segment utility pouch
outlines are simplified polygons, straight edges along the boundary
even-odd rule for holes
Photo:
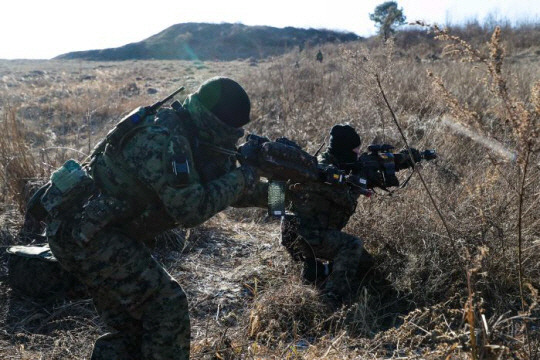
[[[96,233],[104,228],[104,227],[117,221],[123,216],[125,216],[127,209],[127,202],[102,194],[91,199],[84,205],[78,225],[74,226],[72,232],[72,237],[86,244]]]
[[[61,213],[68,211],[79,203],[83,198],[88,196],[93,191],[94,185],[93,180],[86,171],[78,162],[70,159],[61,167],[51,175],[50,183],[41,198],[41,203],[43,207],[48,213],[54,217]]]

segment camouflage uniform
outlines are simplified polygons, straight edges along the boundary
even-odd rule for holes
[[[250,167],[236,168],[235,157],[215,151],[216,146],[232,150],[243,131],[224,123],[202,105],[196,93],[187,98],[182,109],[162,109],[157,114],[145,117],[140,126],[128,132],[113,146],[106,141],[98,146],[86,168],[95,182],[95,187],[71,205],[70,209],[50,218],[46,230],[51,249],[63,267],[72,273],[88,287],[100,316],[116,332],[100,337],[96,342],[91,359],[189,359],[190,327],[187,298],[181,287],[153,257],[145,243],[161,232],[179,226],[189,227],[196,226],[232,204],[247,205],[241,198],[262,187],[255,187],[257,175]]]
[[[360,261],[363,251],[363,245],[360,239],[341,231],[355,211],[358,197],[360,193],[346,185],[330,185],[318,182],[300,184],[293,184],[289,186],[288,198],[291,204],[290,210],[294,213],[295,217],[285,217],[281,223],[282,243],[289,251],[294,259],[304,261],[304,276],[308,281],[313,282],[322,277],[325,270],[316,259],[330,260],[333,264],[333,268],[325,283],[325,291],[341,299],[349,293],[357,276]],[[338,166],[338,160],[327,150],[319,158],[319,164],[327,166]]]
[[[304,261],[304,277],[308,282],[321,283],[329,271],[325,289],[330,296],[340,301],[354,289],[373,266],[373,258],[364,250],[360,239],[341,231],[355,211],[357,200],[361,193],[361,189],[344,184],[329,185],[322,182],[290,184],[288,195],[294,217],[286,217],[282,222],[282,242],[287,248],[294,259]],[[355,166],[360,156],[367,156],[367,153],[360,155],[359,151],[361,143],[360,137],[351,126],[338,124],[331,128],[328,149],[318,158],[319,166],[337,168],[346,172],[357,173],[360,169]],[[395,170],[398,171],[409,167],[422,159],[417,149],[411,149],[414,161],[410,159],[409,151],[405,150],[394,155]],[[329,266],[325,267],[320,260],[329,260]]]

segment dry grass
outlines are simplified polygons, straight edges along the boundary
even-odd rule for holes
[[[333,123],[349,122],[360,131],[365,145],[375,141],[404,145],[373,80],[376,73],[408,141],[415,148],[437,148],[439,160],[419,169],[449,229],[445,227],[416,174],[407,187],[394,193],[361,200],[346,230],[364,239],[380,270],[395,289],[389,295],[376,286],[365,286],[350,305],[332,313],[319,298],[317,290],[301,283],[297,266],[291,263],[279,244],[277,223],[254,211],[230,210],[213,218],[207,225],[189,232],[186,242],[178,242],[183,233],[168,238],[155,254],[183,285],[190,296],[193,325],[193,357],[210,359],[265,358],[311,359],[396,358],[425,359],[509,358],[538,359],[540,343],[538,296],[540,273],[539,160],[540,72],[538,57],[523,55],[536,50],[527,38],[536,38],[535,27],[521,35],[496,31],[491,38],[458,37],[434,28],[450,56],[429,56],[443,46],[430,42],[405,48],[398,37],[395,45],[380,46],[374,42],[322,47],[324,62],[315,61],[316,48],[260,62],[200,63],[165,61],[109,63],[69,62],[0,62],[0,126],[6,135],[0,143],[0,170],[3,175],[3,246],[13,242],[21,219],[12,208],[22,203],[25,180],[44,176],[68,157],[82,159],[113,124],[133,107],[153,102],[183,84],[192,92],[203,79],[219,74],[233,77],[246,87],[253,104],[253,120],[247,129],[271,137],[290,136],[312,153],[321,145]],[[88,355],[92,341],[104,330],[88,302],[42,305],[11,295],[5,284],[5,261],[0,276],[2,313],[0,339],[0,358],[78,359]]]

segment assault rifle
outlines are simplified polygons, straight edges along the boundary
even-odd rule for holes
[[[346,184],[356,187],[361,194],[368,196],[372,194],[374,188],[380,188],[388,191],[388,187],[395,187],[400,185],[396,172],[404,169],[413,167],[422,160],[434,160],[437,156],[435,150],[426,150],[421,152],[413,148],[396,153],[392,152],[394,146],[386,144],[373,144],[368,147],[368,152],[362,154],[356,162],[340,164],[336,167],[319,165],[315,157],[302,150],[300,146],[293,141],[286,138],[279,138],[272,142],[268,138],[250,134],[247,138],[247,142],[239,148],[240,161],[258,167],[266,177],[272,180],[283,181],[291,180],[296,182],[319,181],[330,184]]]
[[[284,137],[279,138],[273,141],[266,137],[259,136],[254,134],[249,134],[246,138],[247,142],[240,146],[238,150],[239,153],[238,158],[241,163],[246,163],[259,169],[264,176],[271,180],[282,181],[292,180],[297,182],[314,181],[319,180],[319,172],[316,158],[303,150],[295,142]]]
[[[326,175],[325,182],[330,183],[346,183],[360,188],[361,193],[367,196],[371,196],[373,188],[379,188],[388,191],[388,187],[396,187],[401,186],[395,172],[409,168],[414,168],[415,164],[424,160],[429,161],[437,158],[436,150],[430,149],[421,152],[414,148],[396,153],[391,152],[395,148],[388,144],[373,144],[368,147],[368,152],[363,153],[356,162],[339,164],[339,168],[327,168],[325,175]],[[410,177],[402,185],[406,185]]]

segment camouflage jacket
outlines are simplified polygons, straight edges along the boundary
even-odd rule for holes
[[[117,222],[122,224],[131,232],[151,236],[177,226],[192,227],[200,224],[218,212],[236,203],[240,206],[264,206],[260,200],[266,188],[266,184],[260,184],[253,189],[248,189],[248,184],[243,172],[237,168],[235,157],[216,151],[217,147],[229,150],[236,150],[235,144],[243,134],[242,130],[229,127],[223,123],[201,105],[196,97],[192,95],[184,103],[184,111],[179,112],[168,108],[160,110],[157,114],[144,118],[141,125],[123,135],[116,145],[95,153],[88,168],[102,192],[127,202],[128,209]]]
[[[345,184],[337,185],[331,185],[320,182],[311,182],[307,183],[290,184],[287,197],[290,202],[290,210],[298,216],[301,224],[321,228],[336,229],[341,230],[347,223],[350,217],[355,211],[359,194]],[[330,152],[325,152],[318,157],[319,164],[325,166],[338,166],[338,161]]]

